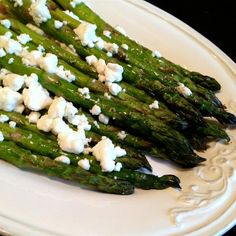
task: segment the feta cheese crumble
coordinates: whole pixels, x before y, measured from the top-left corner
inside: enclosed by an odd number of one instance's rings
[[[58,29],[62,28],[64,24],[63,23],[63,22],[56,20],[54,22],[54,26],[57,30]]]
[[[75,29],[74,30],[75,34],[77,35],[83,46],[87,46],[91,48],[93,48],[96,42],[98,41],[98,37],[96,36],[96,32],[97,26],[94,24],[92,24],[87,22],[83,22]]]
[[[79,88],[78,91],[83,95],[84,95],[85,98],[90,99],[90,95],[89,94],[90,92],[88,88],[86,87],[82,88]]]
[[[116,171],[120,171],[122,165],[115,162],[115,160],[117,157],[126,155],[126,151],[123,149],[115,147],[111,140],[109,138],[105,137],[103,137],[101,141],[96,144],[92,149],[93,156],[95,156],[96,160],[99,161],[103,171],[106,172],[111,172],[116,169]]]
[[[152,104],[149,105],[149,108],[152,109],[159,109],[159,103],[156,99]]]
[[[156,50],[152,52],[152,56],[157,58],[161,58],[162,57],[160,52]]]
[[[10,118],[6,115],[0,115],[0,123],[4,123],[8,121],[9,119]]]
[[[14,62],[14,58],[10,58],[8,61],[8,64],[12,64]]]
[[[36,124],[38,121],[41,115],[39,112],[31,112],[28,117],[29,122],[32,123]]]
[[[117,135],[119,139],[124,140],[127,136],[126,132],[124,131],[120,131]]]
[[[4,137],[2,132],[0,130],[0,142],[4,141]]]
[[[10,121],[9,124],[10,127],[14,129],[16,126],[16,122],[12,121]]]
[[[62,97],[56,97],[52,102],[48,110],[48,116],[51,118],[63,118],[65,114],[65,111],[67,103],[65,99]]]
[[[98,118],[98,120],[102,123],[107,125],[109,122],[109,117],[105,116],[104,114],[100,114]]]
[[[95,116],[100,114],[101,113],[101,109],[98,105],[94,105],[92,108],[92,109],[89,110],[91,114]]]
[[[68,10],[65,10],[64,13],[68,15],[74,19],[79,21],[80,20],[79,17],[72,12]]]
[[[122,91],[122,87],[116,83],[111,83],[109,82],[107,86],[108,86],[109,90],[109,91],[112,95],[116,96]]]
[[[24,45],[32,40],[30,36],[27,34],[21,34],[17,36],[17,40],[22,44]]]
[[[6,56],[6,53],[4,49],[2,48],[0,48],[0,58]]]
[[[130,47],[126,44],[122,44],[121,47],[126,50],[130,49],[128,48]]]
[[[91,169],[90,168],[90,164],[88,159],[86,158],[82,159],[78,161],[78,166],[79,166],[84,169],[87,170]]]
[[[103,35],[110,39],[111,39],[111,32],[107,30],[104,30],[103,33]]]
[[[63,156],[60,156],[54,159],[55,161],[64,163],[65,164],[70,165],[70,160],[67,156],[61,155]]]
[[[11,73],[10,73],[6,75],[5,75],[3,79],[3,84],[5,87],[9,87],[11,90],[16,91],[20,90],[23,87],[25,78],[23,78],[25,77],[17,74]]]
[[[11,23],[10,20],[6,19],[0,21],[1,25],[5,26],[4,27],[9,29],[11,27]]]
[[[21,0],[13,0],[14,4],[14,7],[21,6],[19,7],[23,6],[23,1]]]
[[[192,95],[192,91],[182,83],[179,83],[179,86],[176,87],[176,90],[185,97],[191,96]]]
[[[70,3],[70,5],[74,8],[81,3],[85,2],[83,1],[85,0],[72,0]]]
[[[32,3],[29,9],[29,13],[32,17],[34,21],[37,25],[39,25],[44,22],[48,22],[47,21],[52,18],[51,17],[50,12],[46,4],[47,1],[45,0],[32,0]]]

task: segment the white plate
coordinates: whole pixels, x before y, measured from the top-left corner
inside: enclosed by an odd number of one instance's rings
[[[236,131],[228,131],[233,141],[227,146],[220,144],[213,144],[210,150],[203,154],[208,160],[205,166],[193,169],[188,171],[168,166],[163,163],[151,160],[157,174],[173,173],[179,176],[182,182],[182,192],[171,189],[159,191],[153,190],[147,191],[137,190],[132,196],[120,196],[98,193],[82,189],[78,186],[55,180],[35,174],[21,171],[3,162],[0,162],[0,229],[13,235],[33,236],[38,235],[108,235],[219,235],[234,225],[236,212],[236,154],[235,150],[236,144]],[[118,24],[126,28],[129,35],[148,47],[152,49],[157,49],[166,57],[193,70],[215,77],[223,86],[220,97],[232,112],[236,113],[236,102],[234,95],[236,91],[235,78],[236,71],[235,64],[222,52],[206,39],[177,19],[157,8],[140,0],[90,0],[91,4],[97,12],[114,25]]]

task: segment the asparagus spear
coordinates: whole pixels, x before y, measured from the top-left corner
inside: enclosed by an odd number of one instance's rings
[[[179,180],[176,176],[170,175],[163,176],[159,178],[160,177],[145,174],[140,172],[136,172],[129,169],[123,168],[119,172],[103,173],[96,160],[91,157],[87,155],[81,155],[75,160],[77,161],[81,158],[87,158],[90,162],[90,172],[97,174],[106,176],[111,177],[115,177],[119,180],[124,180],[128,181],[132,183],[136,186],[144,189],[148,189],[152,188],[156,189],[160,189],[168,187],[179,187]],[[2,132],[5,139],[7,140],[14,141],[21,146],[26,149],[32,151],[38,155],[42,155],[43,152],[45,157],[49,155],[52,159],[53,158],[59,154],[55,148],[56,144],[49,140],[47,140],[47,147],[48,148],[44,148],[43,140],[38,136],[33,133],[30,133],[32,137],[31,137],[30,141],[27,141],[28,132],[24,130],[17,128],[14,129],[9,127],[7,124],[0,124],[0,128]],[[69,157],[73,164],[74,159],[74,155],[67,153],[66,155]],[[122,159],[118,159],[119,161]]]
[[[134,193],[134,186],[130,182],[117,180],[110,178],[97,174],[93,174],[79,167],[69,166],[60,162],[54,161],[47,157],[39,155],[33,154],[29,151],[19,147],[14,142],[4,141],[0,143],[0,159],[8,162],[16,166],[21,169],[39,171],[48,175],[57,177],[68,180],[76,181],[82,186],[93,188],[103,192],[109,193],[126,195]]]
[[[111,41],[121,45],[126,43],[131,49],[131,55],[127,58],[133,58],[137,59],[142,58],[141,63],[150,68],[150,63],[154,68],[157,67],[165,72],[180,74],[190,77],[194,82],[214,91],[220,90],[220,85],[215,79],[208,76],[205,76],[195,72],[191,72],[186,69],[167,60],[163,57],[159,58],[152,58],[152,52],[148,49],[139,44],[133,40],[124,35],[123,35],[107,23],[88,7],[83,3],[78,4],[74,9],[68,1],[58,0],[54,1],[58,3],[65,9],[69,9],[75,14],[79,16],[81,20],[90,21],[88,22],[95,23],[98,27],[97,31],[99,35],[102,35],[104,30],[108,30],[108,31],[112,32],[112,37]],[[51,1],[49,1],[51,9],[55,9],[58,7]],[[108,41],[110,40],[107,38],[105,39]]]

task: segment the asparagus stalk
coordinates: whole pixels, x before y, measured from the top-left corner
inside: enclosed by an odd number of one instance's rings
[[[39,171],[48,175],[58,177],[66,180],[70,180],[78,182],[82,186],[92,188],[104,192],[109,193],[126,195],[134,193],[134,186],[130,182],[117,180],[110,178],[97,174],[93,174],[79,167],[69,166],[65,164],[51,160],[49,157],[33,154],[29,151],[19,147],[14,142],[4,141],[0,145],[0,159],[1,159],[10,163],[21,169]]]
[[[78,4],[74,9],[68,1],[59,0],[55,0],[55,2],[59,3],[64,9],[68,9],[78,16],[83,20],[91,22],[96,24],[98,28],[97,31],[99,35],[102,35],[104,30],[108,30],[108,31],[112,32],[112,37],[111,41],[121,45],[126,44],[132,49],[131,54],[128,58],[133,58],[137,59],[142,58],[141,63],[150,68],[150,63],[154,68],[156,67],[166,73],[166,72],[180,74],[188,77],[195,82],[213,91],[216,91],[220,89],[220,85],[215,79],[208,76],[205,76],[195,72],[191,72],[186,69],[167,60],[163,57],[159,58],[152,58],[152,52],[148,49],[139,44],[133,40],[124,35],[123,35],[107,23],[93,11],[83,3]],[[57,6],[51,1],[49,1],[52,9],[57,9]],[[110,40],[106,38],[107,42]]]
[[[179,187],[179,180],[176,176],[170,175],[163,176],[159,178],[160,177],[145,174],[140,172],[136,172],[129,169],[123,168],[118,172],[105,173],[102,172],[100,167],[96,161],[92,158],[87,155],[81,155],[77,157],[77,162],[81,158],[87,158],[90,162],[91,167],[90,170],[91,173],[102,175],[109,177],[115,177],[119,180],[124,180],[128,181],[132,183],[136,186],[144,189],[148,189],[152,188],[156,189],[160,189],[168,187]],[[6,124],[0,124],[0,128],[6,140],[14,141],[21,146],[26,149],[32,151],[38,155],[42,155],[44,152],[44,156],[48,156],[52,157],[57,154],[57,151],[54,152],[56,144],[49,140],[46,140],[51,143],[47,143],[47,148],[43,148],[44,150],[42,151],[43,144],[43,140],[39,136],[37,141],[36,138],[38,136],[31,133],[32,137],[31,137],[30,141],[27,141],[27,137],[24,135],[28,135],[27,131],[18,128],[12,129]],[[73,154],[70,154],[66,154],[72,162],[74,159]],[[42,146],[35,146],[40,145]]]

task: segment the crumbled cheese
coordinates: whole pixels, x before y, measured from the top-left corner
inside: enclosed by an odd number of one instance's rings
[[[20,54],[22,50],[22,46],[21,45],[18,41],[11,39],[11,35],[12,36],[10,32],[7,32],[5,35],[1,36],[0,37],[0,47],[4,48],[6,52],[10,54],[14,54],[18,55]]]
[[[54,159],[54,160],[58,162],[62,162],[62,163],[70,165],[70,160],[67,156],[61,155],[63,156],[60,156]]]
[[[39,112],[31,112],[28,117],[29,122],[32,123],[36,124],[38,121],[41,115]]]
[[[41,51],[35,50],[33,50],[29,52],[27,51],[25,51],[25,52],[21,54],[22,58],[22,63],[26,65],[27,66],[37,66],[39,61],[43,54]]]
[[[26,87],[30,87],[32,84],[36,84],[37,86],[38,82],[38,76],[34,73],[33,73],[29,76],[25,76],[25,85]]]
[[[70,70],[66,70],[65,71],[64,66],[60,65],[62,66],[57,67],[56,75],[57,75],[61,78],[69,82],[71,82],[75,80],[76,79],[75,75],[72,74]]]
[[[182,83],[179,83],[179,86],[176,87],[176,90],[185,97],[191,96],[192,95],[192,91]]]
[[[121,47],[126,50],[130,49],[128,48],[130,47],[126,44],[122,44]]]
[[[10,121],[9,124],[10,127],[14,129],[16,126],[16,122],[12,121]]]
[[[98,118],[100,122],[107,125],[109,122],[109,117],[105,116],[104,114],[100,114]]]
[[[41,116],[39,120],[37,122],[37,127],[38,129],[43,131],[46,132],[50,132],[52,128],[53,119],[49,118],[49,116],[47,115],[43,115],[45,116]]]
[[[107,30],[104,30],[103,33],[103,35],[109,38],[110,40],[111,38],[111,32]]]
[[[78,132],[72,130],[68,132],[63,133],[59,133],[58,138],[58,143],[60,147],[63,151],[65,151],[76,154],[82,153],[84,149],[84,147],[87,143],[87,140],[85,136],[85,133],[83,129],[81,129],[77,131]]]
[[[108,52],[105,54],[109,57],[112,57],[114,55],[110,52]]]
[[[156,99],[152,104],[149,105],[149,108],[152,109],[159,109],[159,103]]]
[[[115,83],[108,83],[109,92],[113,95],[116,96],[122,91],[122,87]]]
[[[14,62],[14,58],[10,58],[8,61],[8,64],[12,64]]]
[[[79,17],[72,12],[68,10],[64,11],[64,13],[68,15],[74,19],[79,21],[80,20]]]
[[[40,44],[37,48],[38,51],[43,52],[45,51],[45,48],[41,45]]]
[[[63,133],[70,132],[71,130],[71,128],[66,124],[62,118],[55,118],[55,120],[54,118],[51,126],[51,129],[53,133],[53,134],[57,135],[61,133]]]
[[[25,77],[17,74],[10,73],[6,75],[3,80],[3,84],[5,87],[9,87],[11,90],[16,91],[20,90],[23,87],[25,78],[23,78]]]
[[[72,0],[70,3],[70,5],[74,8],[81,3],[85,2],[83,1],[85,0]]]
[[[106,92],[105,94],[104,92],[104,97],[108,99],[111,99],[111,96]]]
[[[118,171],[120,171],[122,167],[122,163],[118,162],[117,162],[115,166],[114,171],[120,172]]]
[[[120,131],[117,135],[119,139],[124,140],[127,136],[126,132],[124,131]]]
[[[98,38],[96,34],[97,25],[86,22],[83,22],[75,29],[74,30],[75,34],[77,35],[83,46],[87,46],[91,48],[94,47],[95,43],[97,42]]]
[[[44,31],[36,26],[29,23],[25,25],[27,26],[27,27],[33,31],[40,35],[44,35],[45,34]]]
[[[87,170],[91,169],[90,168],[90,164],[88,159],[86,158],[82,159],[78,161],[78,166],[79,166],[84,169]]]
[[[120,148],[120,146],[116,146],[115,149],[116,158],[117,157],[125,156],[127,154],[125,150],[125,149]]]
[[[7,56],[6,55],[6,53],[4,49],[2,48],[0,48],[0,58],[3,57]]]
[[[11,23],[10,20],[6,19],[0,21],[1,25],[5,26],[4,27],[9,29],[11,27]]]
[[[89,110],[92,115],[99,115],[101,113],[101,109],[98,105],[94,105],[91,110]]]
[[[127,36],[127,34],[125,30],[123,30],[125,29],[120,26],[118,24],[115,28],[118,32],[125,36]]]
[[[105,50],[113,54],[117,54],[119,49],[119,46],[117,44],[113,43],[107,43],[105,42],[104,46]]]
[[[93,123],[99,130],[100,128],[100,127],[97,121],[94,121]]]
[[[93,150],[93,154],[95,157],[97,161],[99,161],[103,171],[107,172],[111,172],[116,168],[118,172],[122,166],[119,164],[117,165],[117,169],[116,166],[115,160],[117,156],[117,153],[115,146],[109,138],[103,137],[101,141],[96,144],[92,149]],[[126,151],[122,151],[123,155],[125,152]],[[120,152],[119,154],[121,154],[121,150]]]
[[[21,34],[17,36],[17,40],[22,44],[24,45],[32,40],[32,38],[27,34]]]
[[[156,50],[152,52],[152,56],[158,58],[162,57],[161,56],[161,53],[158,51]]]
[[[74,106],[71,102],[67,102],[65,110],[65,115],[64,116],[68,118],[71,117],[75,116],[75,115],[78,111],[79,110],[75,107]]]
[[[98,37],[96,44],[96,47],[101,50],[104,48],[105,44],[104,40],[102,38]]]
[[[2,114],[1,116],[0,114],[0,123],[4,123],[8,121],[9,119],[10,118],[6,115]]]
[[[23,94],[23,100],[26,107],[33,111],[38,111],[48,107],[52,102],[52,100],[49,95],[49,92],[40,85],[41,84],[32,83],[27,90],[26,87],[23,91],[22,96]]]
[[[14,7],[16,7],[21,6],[19,7],[23,6],[23,1],[21,0],[12,0],[14,3]]]
[[[79,129],[83,129],[89,131],[91,128],[91,126],[88,121],[87,117],[83,114],[81,115],[76,115],[69,118],[68,120],[71,124],[76,125]]]
[[[90,92],[88,88],[86,87],[82,88],[79,88],[78,91],[83,95],[85,95],[83,96],[87,99],[90,99],[90,95],[89,94]]]
[[[51,17],[50,12],[46,4],[46,0],[33,0],[31,5],[29,9],[29,13],[32,17],[34,21],[37,25],[39,25],[44,22],[48,22],[47,21],[52,18]]]
[[[62,28],[64,24],[63,23],[63,22],[56,20],[54,22],[54,26],[57,30],[58,29]]]
[[[62,97],[56,97],[52,102],[48,110],[48,114],[50,118],[63,118],[65,114],[66,104],[67,104],[66,100]]]
[[[0,130],[0,142],[4,141],[4,137],[2,132]]]
[[[0,98],[1,96],[0,103],[0,109],[4,110],[5,111],[13,111],[16,107],[22,103],[22,95],[19,93],[12,90],[8,87],[1,88],[0,86]]]
[[[44,57],[40,57],[38,61],[38,63],[39,67],[49,73],[56,73],[58,69],[57,64],[58,66],[58,58],[55,54],[49,53],[47,53]]]

